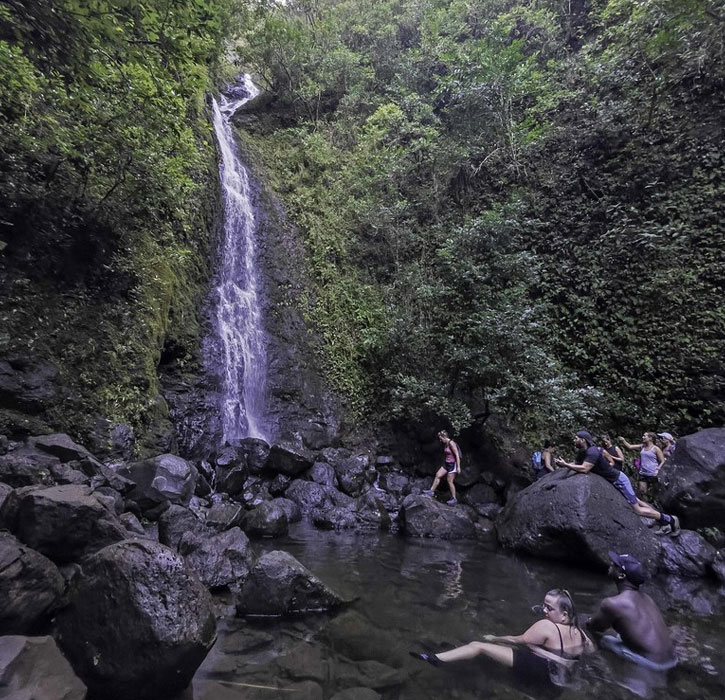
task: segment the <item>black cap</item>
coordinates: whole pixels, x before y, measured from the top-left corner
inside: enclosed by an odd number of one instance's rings
[[[644,583],[647,578],[642,564],[634,556],[627,554],[620,554],[610,551],[609,556],[612,562],[624,572],[625,578],[635,585],[638,586]]]
[[[589,446],[594,445],[594,440],[590,433],[586,430],[582,430],[576,433],[576,437],[578,437],[586,441]]]

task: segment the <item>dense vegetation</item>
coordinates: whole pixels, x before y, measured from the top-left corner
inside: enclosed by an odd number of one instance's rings
[[[270,108],[275,117],[252,139],[272,183],[305,237],[314,292],[308,301],[309,316],[323,333],[329,374],[359,413],[402,418],[434,416],[460,428],[493,412],[509,415],[530,437],[585,421],[629,431],[645,426],[682,432],[724,422],[725,254],[725,158],[722,115],[725,104],[725,15],[719,2],[698,0],[310,0],[303,2],[255,2],[238,50],[276,100]]]
[[[52,422],[77,433],[87,427],[88,417],[100,414],[141,427],[152,416],[158,391],[157,366],[164,345],[181,362],[190,361],[196,336],[199,292],[208,276],[209,242],[216,197],[214,147],[205,111],[205,93],[211,86],[210,75],[220,63],[223,38],[229,31],[233,0],[8,0],[0,6],[0,250],[0,353],[51,359],[59,368],[70,395]]]

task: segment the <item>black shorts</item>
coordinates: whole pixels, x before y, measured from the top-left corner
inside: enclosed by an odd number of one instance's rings
[[[637,477],[639,481],[646,483],[648,486],[652,485],[656,485],[659,483],[658,476],[654,475],[647,475],[639,473]]]
[[[457,473],[456,463],[455,462],[451,463],[448,462],[444,463],[444,467],[447,473],[449,474],[453,473]]]
[[[537,655],[527,648],[517,648],[513,650],[513,672],[515,677],[522,682],[538,686],[546,686],[553,687],[549,667],[549,660]]]

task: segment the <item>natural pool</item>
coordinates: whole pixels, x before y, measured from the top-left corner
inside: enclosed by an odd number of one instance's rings
[[[202,700],[290,698],[297,700],[327,700],[345,687],[372,687],[384,700],[409,700],[552,697],[513,682],[508,671],[486,661],[462,662],[440,670],[408,657],[408,650],[421,642],[435,646],[443,642],[459,644],[487,634],[519,634],[536,619],[530,607],[541,602],[547,589],[562,587],[570,590],[581,613],[591,613],[600,599],[616,590],[604,575],[539,560],[520,558],[482,543],[408,539],[386,533],[325,532],[300,524],[283,540],[263,541],[257,551],[279,549],[288,551],[332,588],[358,600],[334,615],[310,615],[300,619],[244,620],[233,617],[233,609],[220,621],[218,642],[198,671],[187,697]],[[580,666],[573,685],[553,694],[562,698],[635,698],[631,689],[661,699],[725,698],[725,615],[720,604],[725,598],[705,583],[666,581],[649,582],[644,589],[657,600],[675,637],[681,665],[670,673],[666,688],[654,689],[627,663],[597,653]]]

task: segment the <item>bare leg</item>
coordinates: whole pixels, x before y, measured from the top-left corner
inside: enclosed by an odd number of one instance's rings
[[[447,480],[451,494],[451,496],[454,500],[456,497],[456,491],[454,483],[455,473],[448,473],[447,476]]]
[[[430,488],[430,490],[435,492],[440,482],[441,478],[447,474],[445,468],[441,467],[437,472],[435,476],[434,480]]]
[[[445,662],[458,661],[472,659],[481,656],[489,658],[504,666],[513,667],[513,652],[512,648],[491,643],[474,641],[466,645],[444,652],[435,655],[440,661]]]
[[[645,502],[638,499],[636,504],[632,505],[634,512],[638,515],[657,520],[660,521],[661,513]]]

